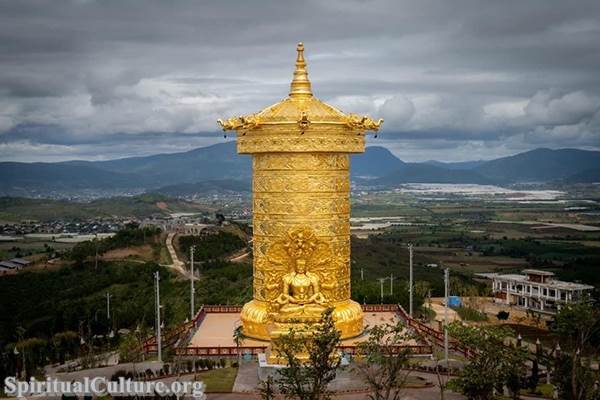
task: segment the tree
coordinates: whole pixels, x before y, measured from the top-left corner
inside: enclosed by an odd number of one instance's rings
[[[269,376],[264,380],[259,383],[259,393],[262,400],[271,400],[275,399],[274,382],[273,376]]]
[[[52,343],[56,354],[55,355],[56,358],[61,364],[65,362],[65,360],[69,359],[77,355],[78,351],[79,343],[79,336],[77,332],[71,331],[63,331],[55,334],[52,338]]]
[[[581,349],[583,352],[587,347],[592,346],[597,347],[600,343],[600,310],[591,303],[580,303],[563,306],[557,314],[551,326],[552,330],[559,338],[563,349],[572,350]]]
[[[539,363],[537,355],[536,354],[536,358],[533,360],[532,365],[531,376],[529,380],[529,385],[530,392],[535,393],[537,389],[537,387],[539,383]]]
[[[27,377],[35,374],[38,368],[45,365],[47,356],[47,340],[35,337],[33,338],[28,338],[20,340],[16,344],[16,349],[21,353],[23,360],[23,367]]]
[[[598,375],[592,369],[588,359],[587,366],[583,361],[579,353],[574,356],[568,353],[561,353],[555,357],[554,364],[554,377],[553,382],[557,388],[560,398],[566,400],[596,400],[600,398],[600,394],[594,384],[598,379]]]
[[[357,350],[358,360],[354,369],[370,387],[373,393],[368,397],[375,400],[399,399],[411,371],[406,369],[410,355],[410,350],[402,345],[412,339],[412,335],[408,334],[403,324],[399,322],[394,325],[390,324],[378,325],[368,330],[369,337],[366,341],[359,344]]]
[[[329,383],[335,379],[336,371],[340,364],[340,358],[336,353],[336,349],[340,342],[340,332],[336,329],[332,314],[334,309],[327,309],[316,324],[303,324],[291,329],[285,334],[274,340],[274,347],[277,355],[287,363],[288,367],[279,370],[279,375],[276,381],[279,391],[289,399],[310,400],[326,400],[331,398],[331,394],[327,387]]]
[[[466,397],[470,400],[488,400],[492,399],[494,389],[501,389],[505,384],[514,393],[518,393],[522,381],[521,377],[525,375],[525,368],[526,352],[521,348],[516,348],[505,344],[503,340],[512,335],[512,331],[506,328],[489,326],[483,327],[470,327],[464,326],[459,323],[454,323],[449,326],[449,334],[467,347],[473,350],[469,361],[461,371],[456,383]]]
[[[560,396],[566,400],[581,400],[593,398],[595,390],[594,385],[596,379],[589,365],[585,365],[582,352],[593,352],[600,342],[600,311],[590,303],[580,303],[565,306],[558,312],[552,325],[552,331],[558,335],[562,347],[567,351],[556,354],[554,362],[554,382],[559,392]],[[587,363],[591,362],[588,356]]]
[[[242,326],[240,325],[234,329],[233,335],[233,339],[236,345],[236,349],[238,356],[238,364],[241,365],[242,356],[241,358],[240,346],[244,343],[242,342],[247,338],[243,332]]]
[[[139,357],[140,349],[138,341],[134,334],[130,333],[122,338],[119,345],[119,362],[128,362],[137,361]]]
[[[524,374],[523,367],[508,371],[505,378],[505,384],[510,394],[510,398],[513,400],[520,400],[520,390],[525,386],[526,382],[526,378]]]
[[[440,400],[445,400],[445,392],[448,387],[450,382],[450,378],[448,369],[442,370],[442,366],[438,359],[435,359],[436,362],[435,367],[435,372],[438,384],[438,387],[440,391]]]
[[[148,327],[142,323],[143,324],[137,326],[137,328],[121,338],[119,345],[119,358],[120,362],[136,362],[140,360],[144,360],[143,342],[151,333]],[[163,354],[163,358],[167,360],[167,354]]]

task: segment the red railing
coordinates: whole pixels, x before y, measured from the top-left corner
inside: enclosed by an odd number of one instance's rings
[[[238,356],[238,350],[241,355],[248,354],[256,355],[265,352],[268,346],[240,346],[239,348],[232,346],[218,346],[214,347],[208,346],[202,347],[183,347],[175,349],[175,355],[180,356]],[[407,345],[405,346],[393,346],[391,350],[394,353],[399,353],[405,351],[407,351],[412,354],[432,354],[432,345]],[[358,346],[351,345],[353,346],[339,346],[337,349],[345,353],[353,355],[357,353]]]
[[[219,346],[215,347],[207,346],[201,347],[181,347],[175,349],[175,355],[180,356],[202,356],[206,357],[217,356],[238,356],[238,350],[241,355],[248,354],[255,355],[266,352],[268,346],[240,346],[239,348],[231,346]],[[407,350],[410,354],[424,355],[428,355],[433,353],[432,345],[422,344],[420,345],[410,345],[392,346],[392,353],[399,353]],[[346,345],[344,346],[338,346],[338,350],[348,354],[356,355],[358,351],[358,346],[354,345]]]
[[[204,347],[181,347],[175,349],[175,355],[180,356],[237,356],[239,351],[241,355],[249,353],[253,355],[266,352],[267,346],[240,346],[239,348],[234,346],[218,346],[214,347],[206,346]]]
[[[396,304],[365,304],[361,306],[363,311],[366,312],[398,312],[398,307],[400,307]]]
[[[206,313],[240,313],[242,309],[242,306],[238,305],[204,305],[203,307]]]
[[[402,306],[398,305],[398,312],[401,318],[405,321],[408,326],[412,328],[425,337],[433,341],[436,346],[443,347],[444,345],[444,333],[434,329],[419,321],[412,318],[408,314],[403,308]],[[454,351],[468,358],[471,354],[471,350],[456,340],[449,338],[449,348]]]
[[[207,313],[204,306],[202,306],[192,321],[185,322],[174,329],[169,331],[162,335],[162,347],[171,347],[177,342],[182,335],[187,334],[194,328],[198,327],[204,319]],[[158,347],[156,335],[153,335],[145,340],[142,344],[143,352],[147,354],[152,353],[157,353]]]
[[[417,354],[421,355],[426,354],[433,354],[433,349],[431,345],[421,344],[423,345],[403,345],[393,346],[390,348],[392,353],[399,353],[407,351],[411,354]],[[353,355],[357,353],[358,346],[353,345],[351,346],[340,346],[337,348],[345,353]]]
[[[231,305],[203,305],[198,312],[193,320],[182,324],[163,335],[162,343],[164,347],[174,346],[183,334],[187,335],[201,324],[208,313],[240,313],[243,306]],[[400,305],[394,304],[368,304],[362,306],[363,312],[395,312],[405,321],[408,326],[438,346],[444,346],[444,333],[434,329],[410,317]],[[179,356],[228,356],[237,355],[239,350],[242,354],[249,352],[254,355],[265,351],[267,346],[243,346],[237,347],[231,346],[216,347],[175,347],[175,354]],[[397,346],[398,352],[408,349],[412,354],[431,354],[433,350],[431,343],[413,345]],[[151,336],[142,343],[143,351],[148,354],[157,352],[156,336]],[[452,338],[449,343],[451,349],[467,357],[471,354],[468,349]],[[349,354],[355,354],[357,346],[340,346],[339,349]]]

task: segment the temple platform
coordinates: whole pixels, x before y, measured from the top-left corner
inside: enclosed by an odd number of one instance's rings
[[[204,306],[200,314],[195,328],[190,332],[189,339],[186,345],[178,347],[176,352],[178,356],[230,356],[239,354],[233,336],[233,332],[240,324],[240,306]],[[404,318],[397,305],[363,305],[365,327],[380,325],[387,323],[395,323]],[[254,356],[265,352],[271,343],[250,338],[246,338],[238,349],[243,354]],[[414,354],[431,354],[431,346],[418,338],[406,341],[402,346],[411,347]],[[357,337],[346,339],[341,342],[340,350],[352,354],[359,343],[368,340],[368,335],[364,334]]]

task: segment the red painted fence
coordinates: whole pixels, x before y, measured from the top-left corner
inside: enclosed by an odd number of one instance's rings
[[[425,337],[431,340],[436,345],[440,347],[444,347],[444,332],[436,330],[417,320],[416,320],[409,316],[402,306],[398,305],[398,312],[400,316],[406,323],[410,327]],[[469,358],[471,354],[471,350],[454,339],[449,338],[449,349],[461,354],[465,357]]]
[[[229,305],[203,305],[198,312],[193,320],[182,324],[162,336],[163,347],[173,347],[185,335],[190,335],[202,323],[207,313],[240,313],[243,306]],[[433,329],[417,320],[412,319],[401,306],[394,304],[368,304],[362,306],[363,312],[395,312],[411,327],[421,334],[433,341],[437,345],[443,345],[444,336],[442,332]],[[219,347],[181,347],[175,347],[175,355],[180,356],[200,356],[204,357],[215,356],[237,356],[239,350],[243,354],[256,354],[265,352],[267,346],[261,346]],[[430,344],[417,344],[419,345],[398,346],[398,352],[409,349],[412,354],[430,354],[434,351]],[[144,353],[148,354],[157,352],[156,335],[145,340],[142,345]],[[468,350],[455,341],[451,341],[451,348],[468,357]],[[338,346],[339,350],[349,354],[356,354],[357,346]]]

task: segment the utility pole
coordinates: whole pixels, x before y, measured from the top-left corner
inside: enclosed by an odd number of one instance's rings
[[[448,323],[449,289],[449,270],[447,267],[444,271],[445,300],[444,309],[444,349],[445,359],[448,366],[449,360],[449,353],[448,330]]]
[[[190,321],[193,321],[194,317],[195,309],[195,299],[194,276],[194,255],[195,247],[193,244],[190,249],[190,257],[191,261],[190,266]]]
[[[162,348],[161,327],[161,322],[160,307],[161,309],[160,301],[160,297],[159,284],[160,280],[159,271],[155,271],[155,288],[156,322],[156,333],[157,343],[158,361],[162,363]]]
[[[412,319],[413,313],[413,245],[409,243],[408,247],[409,251],[409,315]]]
[[[98,268],[98,235],[99,234],[95,233],[95,241],[94,239],[95,245],[95,270],[99,269]]]
[[[393,293],[393,273],[391,273],[390,276],[390,294],[392,297]]]
[[[360,271],[361,273],[361,281],[365,280],[364,279],[364,270],[362,267]]]
[[[380,300],[381,304],[383,304],[384,288],[384,281],[388,278],[379,278],[380,286]]]
[[[107,305],[107,320],[110,320],[111,316],[110,315],[110,298],[113,296],[108,292],[106,293]]]

